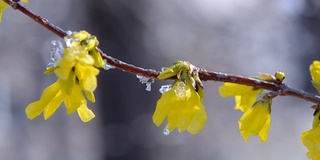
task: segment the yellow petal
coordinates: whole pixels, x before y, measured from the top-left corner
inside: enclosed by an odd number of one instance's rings
[[[241,95],[246,92],[249,92],[253,90],[253,87],[244,85],[237,84],[231,83],[224,83],[224,85],[220,86],[218,89],[219,92],[222,97],[233,96],[237,95]]]
[[[68,79],[69,75],[69,74],[74,66],[75,64],[75,59],[70,56],[64,55],[64,57],[59,61],[57,66],[54,72],[55,72],[55,73],[59,78],[64,80]],[[68,58],[69,57],[71,58]]]
[[[317,109],[315,112],[314,118],[313,121],[312,128],[314,128],[318,126],[319,126],[320,122],[320,109]]]
[[[77,84],[75,84],[76,76],[75,78],[75,74],[72,70],[72,73],[71,71],[67,80],[60,79],[58,80],[60,83],[60,87],[63,92],[68,95],[71,94],[72,91],[74,86]]]
[[[248,109],[239,120],[239,130],[245,140],[248,141],[249,139],[248,135],[260,135],[261,142],[265,142],[267,138],[270,125],[270,105],[272,104],[267,101],[261,100],[256,103],[255,103],[253,107]]]
[[[45,120],[46,120],[51,117],[51,116],[58,108],[61,104],[64,98],[63,95],[62,91],[59,91],[56,95],[49,103],[46,107],[43,112],[44,112],[44,116]]]
[[[45,74],[50,74],[54,72],[55,68],[56,67],[51,67],[47,69],[44,73]]]
[[[157,102],[156,110],[153,116],[153,122],[159,127],[167,116],[168,123],[166,127],[170,132],[177,128],[179,132],[186,130],[188,130],[191,134],[195,134],[202,130],[207,120],[207,117],[205,109],[201,102],[201,99],[198,93],[193,88],[191,83],[187,83],[187,86],[182,86],[180,82],[176,82],[172,88],[172,89],[162,94],[161,98]]]
[[[26,114],[29,119],[33,119],[40,115],[43,110],[45,106],[45,105],[42,101],[38,100],[40,101],[36,101],[32,103],[31,103],[27,106],[25,110]]]
[[[264,143],[265,143],[266,139],[267,141],[268,134],[270,127],[271,120],[270,117],[266,119],[268,120],[266,121],[264,126],[261,130],[259,134],[261,142]]]
[[[254,103],[255,102],[257,97],[263,90],[264,89],[254,89],[254,88],[250,86],[242,85],[231,83],[224,83],[224,85],[219,87],[219,92],[222,97],[233,96],[235,96],[235,103],[236,101],[235,109],[239,109],[244,112],[249,108],[251,108]]]
[[[308,148],[309,152],[307,153],[307,157],[310,158],[312,158],[314,160],[318,160],[319,157],[320,159],[320,126],[318,126],[314,128],[303,133],[302,132],[301,142]]]
[[[93,104],[95,101],[95,96],[93,92],[85,91],[85,94],[88,100],[89,99]]]
[[[90,36],[91,36],[87,31],[83,30],[81,31],[80,31],[72,35],[72,36],[74,39],[78,39],[79,41],[83,41],[84,40]]]
[[[175,62],[172,66],[167,68],[159,74],[157,78],[160,79],[167,79],[172,77],[177,76],[177,75],[182,68],[184,67],[184,65],[182,61],[177,61],[179,62]]]
[[[77,64],[76,67],[75,71],[76,75],[78,78],[80,83],[84,90],[92,92],[96,89],[97,85],[97,80],[96,75],[100,74],[99,73],[99,70],[92,66],[84,66],[80,64]]]
[[[310,66],[310,68],[309,66],[311,76],[313,81],[318,82],[320,82],[320,61],[313,61],[313,62]]]
[[[83,122],[88,122],[95,117],[95,115],[91,110],[87,108],[86,104],[84,104],[80,106],[77,110],[79,116]]]
[[[250,92],[249,92],[246,94],[244,94],[240,96],[235,96],[235,100],[236,104],[234,108],[236,109],[240,109],[243,113],[244,112],[248,109],[252,107],[255,102],[258,95],[261,91],[259,90],[255,90]]]
[[[82,93],[82,91],[79,85],[74,85],[73,89],[72,90],[71,94],[67,95],[64,102],[65,102],[65,105],[67,110],[67,114],[69,115],[71,114],[78,109],[81,105],[86,104],[86,101]]]
[[[171,108],[172,110],[172,105],[176,106],[177,104],[175,103],[178,103],[176,95],[173,89],[170,90],[162,94],[161,98],[157,101],[156,109],[154,113],[152,119],[153,117],[153,122],[158,126],[160,126],[168,114],[170,110]]]
[[[88,51],[86,50],[84,46],[75,46],[70,50],[72,50],[72,54],[75,55],[76,58],[78,62],[79,63],[83,65],[94,65],[94,59],[90,56]]]
[[[41,113],[47,105],[56,95],[59,91],[60,90],[58,81],[55,83],[47,87],[43,92],[39,100],[28,105],[25,110],[26,114],[29,119],[33,119],[41,114]]]
[[[0,1],[0,21],[1,23],[2,13],[8,6],[8,4],[3,1]]]
[[[89,52],[91,56],[94,60],[94,65],[98,68],[104,68],[105,64],[105,62],[102,58],[100,53],[98,51],[94,50],[93,50]]]
[[[192,134],[196,134],[202,130],[208,119],[207,116],[205,108],[202,104],[199,104],[198,107],[199,107],[194,114],[193,118],[187,130]]]

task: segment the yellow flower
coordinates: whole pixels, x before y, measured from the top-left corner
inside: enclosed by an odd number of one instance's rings
[[[319,91],[320,91],[320,61],[313,61],[313,62],[310,66],[309,68],[312,79],[312,83],[315,88]]]
[[[99,70],[94,67],[100,66],[104,66],[104,62],[101,57],[95,54],[93,58],[90,52],[96,49],[95,48],[98,43],[95,38],[90,38],[88,32],[82,31],[78,33],[74,33],[74,36],[78,39],[71,39],[73,43],[69,44],[68,48],[64,49],[63,56],[61,59],[57,59],[53,66],[46,71],[45,74],[55,73],[58,78],[57,82],[46,88],[43,93],[40,99],[28,105],[26,109],[26,114],[29,119],[33,119],[38,116],[43,112],[45,120],[47,119],[55,112],[63,101],[69,115],[76,111],[83,122],[87,122],[96,116],[94,114],[90,109],[87,108],[87,102],[86,98],[91,101],[91,102],[95,102],[94,92],[97,86],[97,80],[96,76],[99,74]],[[99,62],[95,62],[95,59],[100,59]],[[82,94],[84,90],[86,97]],[[91,41],[96,41],[92,43]]]
[[[200,96],[195,90],[189,80],[186,84],[181,81],[176,81],[173,86],[170,90],[162,94],[161,98],[158,100],[157,104],[156,109],[153,115],[153,122],[159,127],[167,116],[168,123],[165,129],[171,132],[176,128],[181,132],[186,130],[192,134],[195,134],[202,130],[207,120],[207,116],[205,108],[201,102]]]
[[[73,113],[76,109],[78,112],[78,114],[82,120],[82,121],[87,122],[94,118],[95,116],[91,110],[87,108],[87,104],[85,99],[81,92],[80,86],[78,85],[74,85],[74,86],[71,90],[70,94],[65,93],[62,89],[62,80],[58,80],[57,82],[51,85],[45,89],[40,99],[41,100],[36,101],[32,103],[27,106],[26,111],[27,116],[29,119],[33,119],[40,115],[43,111],[44,117],[46,120],[51,117],[52,114],[56,111],[63,101],[64,101],[68,114],[69,114]]]
[[[318,126],[310,130],[303,133],[302,134],[301,142],[308,148],[309,152],[306,154],[308,158],[312,158],[312,160],[320,160],[320,126]]]
[[[244,112],[248,109],[252,107],[255,102],[257,97],[263,90],[264,89],[256,89],[250,86],[243,85],[231,83],[224,83],[224,85],[220,86],[218,90],[220,94],[222,97],[235,96],[235,100],[236,106],[235,104],[235,109],[239,109]]]
[[[2,13],[8,6],[9,5],[2,0],[0,0],[0,23],[2,18]],[[22,2],[26,3],[29,1],[27,0],[22,0]]]
[[[249,135],[259,135],[260,137],[261,142],[263,143],[265,142],[267,138],[270,125],[271,101],[271,100],[266,98],[266,99],[258,101],[250,108],[246,111],[240,119],[238,123],[239,123],[239,130],[245,140],[248,141],[249,139]]]

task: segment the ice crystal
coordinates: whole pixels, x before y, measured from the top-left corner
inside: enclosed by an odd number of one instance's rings
[[[145,84],[146,84],[146,89],[147,91],[151,91],[151,84],[154,83],[154,79],[152,78],[145,77],[140,75],[135,76],[139,79],[140,83]]]

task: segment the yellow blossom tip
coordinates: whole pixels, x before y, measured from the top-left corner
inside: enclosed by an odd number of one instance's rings
[[[87,31],[81,30],[83,31],[75,32],[72,36],[72,38],[77,39],[80,41],[82,41],[88,38],[90,35]]]
[[[281,71],[277,71],[275,74],[275,77],[277,81],[282,82],[285,78],[285,73]]]
[[[167,79],[178,75],[178,74],[184,65],[182,61],[177,61],[179,62],[175,62],[171,67],[166,68],[159,74],[157,78],[163,80],[163,79]]]
[[[315,88],[319,91],[320,91],[320,61],[313,61],[313,62],[310,66],[309,68],[311,77],[312,79],[312,83]]]

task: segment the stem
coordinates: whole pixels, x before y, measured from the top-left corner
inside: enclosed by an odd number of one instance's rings
[[[300,90],[290,87],[285,84],[279,84],[272,82],[259,80],[241,76],[223,73],[219,72],[207,71],[203,69],[200,69],[199,74],[200,79],[204,81],[209,81],[209,80],[213,81],[228,82],[252,86],[256,88],[262,88],[268,90],[275,91],[279,92],[279,95],[286,96],[292,96],[298,98],[315,103],[320,103],[320,96],[316,95]],[[108,64],[113,66],[121,70],[137,75],[145,76],[146,77],[156,79],[159,74],[159,72],[155,70],[151,69],[146,69],[129,64],[107,55],[101,51],[98,47],[97,49]],[[10,5],[14,9],[20,11],[38,23],[58,36],[62,38],[67,35],[67,32],[55,25],[51,23],[46,19],[32,12],[28,9],[23,6],[18,2],[15,2],[11,0],[2,0]]]

